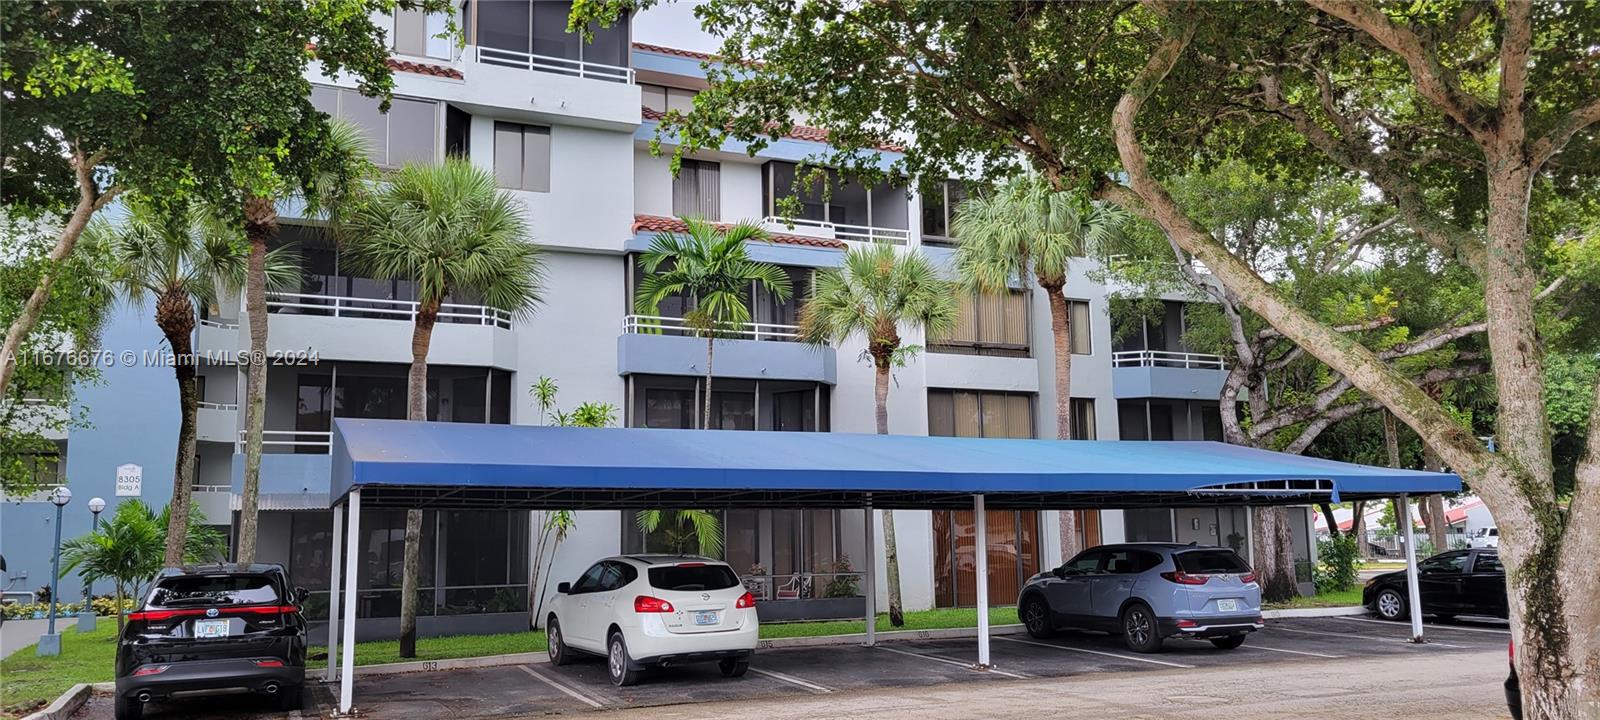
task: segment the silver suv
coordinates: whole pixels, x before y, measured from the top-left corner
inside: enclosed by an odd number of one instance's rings
[[[1247,633],[1263,628],[1260,606],[1261,593],[1252,569],[1233,550],[1221,547],[1160,543],[1131,543],[1093,547],[1059,567],[1032,577],[1022,588],[1018,602],[1018,614],[1030,635],[1041,639],[1064,627],[1121,633],[1128,647],[1136,652],[1156,652],[1168,636],[1204,638],[1220,649],[1240,647]]]

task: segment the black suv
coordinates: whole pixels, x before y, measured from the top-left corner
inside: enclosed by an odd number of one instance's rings
[[[275,699],[283,710],[299,709],[306,654],[306,623],[297,604],[307,597],[304,588],[290,588],[284,567],[274,564],[218,564],[164,570],[156,579],[143,605],[129,615],[117,649],[115,712],[116,720],[138,720],[145,702],[199,692],[228,691],[262,693]]]

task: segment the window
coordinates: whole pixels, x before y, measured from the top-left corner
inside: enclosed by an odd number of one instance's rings
[[[1194,574],[1235,573],[1249,573],[1249,567],[1237,554],[1230,550],[1215,549],[1217,550],[1196,550],[1177,553],[1174,557],[1176,565],[1184,572]]]
[[[578,594],[598,590],[606,568],[607,562],[600,562],[590,567],[570,589],[570,594]]]
[[[1019,291],[1011,291],[1004,293],[979,293],[963,296],[955,328],[947,336],[929,341],[929,351],[941,353],[1025,357],[1029,356],[1029,294]]]
[[[933,245],[952,245],[955,241],[952,226],[955,213],[961,202],[969,195],[965,182],[954,180],[947,180],[937,184],[930,190],[922,194],[922,225],[923,243]]]
[[[547,127],[533,126],[504,122],[495,122],[494,164],[497,183],[500,187],[547,193],[550,188],[551,129]]]
[[[932,519],[934,546],[934,581],[935,603],[937,607],[969,607],[975,604],[978,578],[975,571],[976,551],[986,552],[988,559],[987,587],[990,598],[1010,598],[1018,595],[1024,582],[1039,570],[1038,511],[989,510],[985,517],[985,537],[981,543],[977,540],[976,515],[971,511],[934,511]]]
[[[409,162],[431,163],[438,159],[440,142],[439,123],[439,103],[394,96],[388,114],[379,111],[379,99],[362,96],[357,90],[314,84],[310,100],[315,108],[331,116],[349,121],[359,127],[366,141],[373,162],[381,166],[396,167]]]
[[[884,184],[869,188],[833,169],[826,170],[828,194],[824,196],[822,180],[814,178],[814,166],[801,171],[796,163],[769,160],[763,167],[764,211],[767,216],[779,216],[784,214],[782,207],[788,198],[795,197],[800,206],[795,218],[850,226],[865,227],[902,232],[874,233],[848,228],[837,230],[843,238],[863,240],[879,239],[903,243],[908,223],[909,206],[905,186]],[[795,185],[797,178],[808,181],[801,186],[797,195]]]
[[[448,37],[439,37],[446,32],[446,26],[449,16],[443,13],[427,13],[414,9],[397,9],[393,15],[392,48],[397,54],[449,59],[453,56],[452,40]]]
[[[681,163],[680,173],[673,179],[673,214],[680,217],[694,217],[714,221],[720,219],[720,163],[685,159]]]
[[[1465,568],[1468,554],[1464,552],[1457,552],[1433,557],[1419,564],[1419,572],[1426,573],[1461,573]]]
[[[1167,509],[1128,509],[1124,511],[1125,536],[1126,542],[1173,542],[1173,513]]]
[[[696,591],[717,590],[735,587],[739,582],[734,572],[724,564],[684,563],[675,566],[653,567],[647,571],[650,585],[661,590],[685,592]]]
[[[647,388],[644,392],[644,420],[643,427],[687,429],[696,427],[695,414],[694,390],[688,389],[660,388]]]
[[[1091,398],[1071,398],[1070,406],[1072,438],[1080,440],[1093,440],[1097,438],[1095,411],[1095,401]]]
[[[1090,550],[1080,554],[1060,567],[1067,575],[1079,575],[1095,573],[1105,552],[1100,550]]]
[[[929,436],[1020,438],[1034,438],[1032,395],[1023,393],[981,392],[929,389],[928,394],[929,416]]]
[[[1474,562],[1473,573],[1504,573],[1504,568],[1496,553],[1479,553]]]
[[[1093,354],[1092,339],[1092,329],[1089,301],[1068,300],[1069,335],[1068,342],[1071,354],[1088,355]]]
[[[664,113],[668,111],[676,111],[682,114],[687,114],[693,110],[693,99],[698,92],[694,90],[668,87],[649,84],[641,84],[642,98],[642,106],[658,113]]]
[[[1159,563],[1159,558],[1151,553],[1133,550],[1111,550],[1106,554],[1105,572],[1115,574],[1135,574],[1143,572],[1152,568]]]
[[[269,577],[262,575],[224,575],[220,576],[183,576],[160,581],[146,604],[151,607],[174,607],[220,605],[252,605],[276,603],[280,602],[278,591]]]
[[[467,13],[478,12],[475,22],[470,16],[463,16],[462,26],[468,30],[468,43],[490,50],[480,55],[481,62],[528,68],[530,55],[538,56],[535,70],[577,76],[579,62],[621,67],[628,67],[629,23],[625,16],[608,28],[592,23],[589,29],[594,34],[593,43],[584,43],[579,34],[566,32],[572,3],[562,0],[477,0],[468,6]],[[601,75],[605,79],[624,79],[619,76]]]
[[[1150,351],[1161,352],[1188,352],[1182,341],[1185,330],[1185,303],[1173,301],[1163,301],[1160,315],[1143,318],[1117,318],[1114,326],[1118,329],[1113,349],[1117,352]],[[1159,355],[1153,362],[1156,367],[1185,367],[1184,360]]]

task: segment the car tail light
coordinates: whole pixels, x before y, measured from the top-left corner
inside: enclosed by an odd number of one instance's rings
[[[158,666],[147,666],[137,669],[133,674],[134,678],[144,676],[162,674],[172,666],[168,665],[160,665]]]
[[[210,608],[191,608],[164,610],[149,610],[130,613],[127,618],[134,621],[159,622],[181,617],[189,617],[206,616],[209,611],[215,609],[219,616],[263,615],[298,612],[298,607],[291,605],[278,605],[274,606],[257,606]]]
[[[1178,628],[1193,628],[1198,626],[1195,621],[1186,619],[1179,619],[1176,624]]]
[[[657,598],[649,596],[637,596],[634,600],[634,609],[636,613],[669,613],[674,612],[674,608],[670,602]]]
[[[1208,583],[1209,576],[1188,574],[1181,570],[1164,572],[1159,575],[1169,581],[1180,584],[1189,585],[1202,585]]]
[[[259,660],[255,660],[254,663],[257,667],[270,668],[275,668],[284,667],[284,663],[280,660],[274,659],[263,659]]]
[[[1248,584],[1256,582],[1257,577],[1254,571],[1249,571],[1240,576],[1241,583]]]
[[[752,593],[747,591],[740,596],[736,602],[736,609],[755,608],[756,600]]]

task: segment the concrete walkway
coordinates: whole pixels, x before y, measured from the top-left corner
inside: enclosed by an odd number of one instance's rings
[[[0,627],[0,658],[4,658],[25,647],[35,644],[48,627],[48,619],[26,620],[7,620]],[[57,617],[57,632],[72,631],[75,624],[76,616]]]

